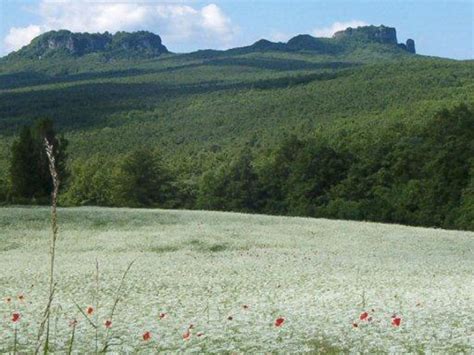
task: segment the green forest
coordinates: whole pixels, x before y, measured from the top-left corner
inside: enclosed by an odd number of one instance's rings
[[[295,50],[246,48],[226,51],[203,51],[187,54],[166,53],[157,58],[141,57],[111,58],[95,52],[78,58],[59,55],[44,59],[10,56],[0,59],[0,200],[7,204],[46,204],[51,190],[42,143],[45,136],[55,143],[62,178],[60,202],[64,206],[89,205],[205,209],[373,221],[474,230],[474,62],[425,57],[377,43],[357,43],[337,52],[318,53],[302,48]]]

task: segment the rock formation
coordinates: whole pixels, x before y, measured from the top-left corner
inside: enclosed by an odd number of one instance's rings
[[[92,53],[106,53],[112,55],[116,54],[129,55],[158,56],[164,53],[168,53],[167,48],[163,45],[159,36],[150,32],[142,31],[130,33],[126,32],[118,32],[114,35],[107,32],[101,34],[99,33],[92,34],[88,33],[74,33],[67,30],[61,30],[59,31],[50,31],[41,35],[36,38],[28,45],[19,50],[16,54],[24,57],[35,58],[41,58],[56,55],[62,55],[81,56]]]
[[[381,43],[388,44],[392,44],[397,45],[397,40],[396,29],[392,27],[387,27],[382,25],[380,26],[366,26],[355,28],[350,27],[342,31],[336,32],[333,36],[334,39],[342,39],[351,38],[364,40]]]
[[[408,39],[406,42],[406,47],[407,51],[414,54],[416,53],[415,44],[414,40],[412,39]]]
[[[363,41],[375,42],[392,45],[397,45],[401,48],[411,53],[416,53],[415,47],[415,43],[413,39],[408,39],[406,44],[402,43],[398,44],[396,29],[392,27],[382,26],[365,26],[354,28],[350,27],[344,30],[335,33],[333,36],[334,39],[343,40],[351,40],[353,39]]]

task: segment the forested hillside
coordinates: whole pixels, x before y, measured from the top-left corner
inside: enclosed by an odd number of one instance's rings
[[[66,52],[49,52],[47,58],[32,56],[28,48],[0,60],[0,180],[4,181],[0,196],[9,197],[11,146],[23,126],[45,118],[53,120],[55,127],[68,141],[68,169],[71,175],[63,189],[63,203],[76,204],[129,205],[220,209],[372,220],[454,228],[474,228],[473,166],[474,146],[474,62],[432,58],[414,54],[391,39],[351,35],[330,39],[318,39],[300,35],[283,45],[262,40],[251,46],[224,51],[203,51],[187,54],[161,53],[155,57],[140,50],[124,57],[123,48],[77,55]],[[154,152],[148,161],[159,161],[155,174],[166,175],[164,190],[153,191],[157,198],[144,201],[131,193],[134,181],[129,175],[140,169],[138,152]],[[127,37],[127,48],[142,48]]]

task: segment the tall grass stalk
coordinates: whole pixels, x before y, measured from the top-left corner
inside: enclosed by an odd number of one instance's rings
[[[120,301],[121,297],[121,292],[125,282],[126,277],[129,272],[135,261],[136,260],[132,260],[129,264],[123,274],[119,285],[115,294],[115,298],[114,301],[109,317],[110,322],[113,322],[113,319],[116,309],[117,306]],[[107,328],[105,337],[104,342],[104,346],[102,350],[100,351],[103,353],[107,352],[108,349],[110,345],[109,340],[109,338],[110,328]]]
[[[51,226],[50,255],[49,286],[49,295],[47,307],[45,312],[46,334],[44,345],[44,353],[46,354],[49,349],[50,321],[50,310],[55,290],[54,271],[56,247],[56,243],[58,236],[57,203],[60,182],[56,165],[56,160],[54,154],[54,148],[47,138],[44,138],[45,149],[48,160],[50,172],[53,184],[53,189],[51,193]],[[40,332],[38,336],[38,340],[37,353],[41,346],[41,341],[44,330],[44,325],[40,327]]]
[[[68,351],[67,353],[68,355],[72,354],[74,341],[75,337],[75,333],[76,327],[77,324],[75,318],[72,322],[72,327],[71,334]]]
[[[96,269],[95,280],[96,284],[95,297],[95,323],[98,324],[99,301],[100,285],[99,263],[97,259],[96,258]],[[99,336],[98,334],[99,330],[97,326],[95,329],[95,354],[99,353],[98,352],[98,340]]]
[[[14,332],[14,337],[13,354],[16,355],[17,353],[17,342],[18,344],[17,335],[17,326],[15,323]]]
[[[50,293],[48,302],[43,313],[42,321],[41,321],[38,333],[37,339],[37,343],[34,354],[38,354],[42,344],[42,338],[44,334],[44,330],[50,316],[50,312],[51,306],[56,288],[56,284],[54,284],[52,293]]]

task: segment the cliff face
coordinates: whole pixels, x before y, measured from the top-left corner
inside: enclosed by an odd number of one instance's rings
[[[103,53],[107,58],[122,57],[157,57],[165,53],[170,53],[162,43],[160,36],[146,31],[132,32],[118,32],[113,35],[107,32],[101,34],[75,33],[65,30],[47,32],[37,37],[27,46],[7,56],[13,58],[17,57],[33,59],[41,59],[56,56],[69,56],[78,57],[92,53]],[[364,48],[367,44],[376,43],[400,48],[410,53],[415,53],[415,42],[409,38],[406,43],[397,43],[397,33],[394,27],[380,26],[367,26],[355,28],[348,28],[342,31],[336,32],[332,38],[318,38],[308,35],[299,35],[291,39],[286,43],[276,43],[265,40],[261,40],[252,45],[228,50],[229,53],[242,54],[261,51],[306,51],[319,54],[335,55],[348,52],[360,47]],[[219,51],[203,51],[198,55],[205,56],[214,56]]]
[[[158,56],[164,53],[168,53],[167,48],[163,45],[159,36],[149,32],[143,31],[131,33],[123,32],[119,32],[114,35],[107,32],[102,34],[74,33],[64,30],[52,31],[43,34],[34,39],[29,45],[24,47],[15,53],[15,55],[34,59],[57,55],[62,55],[81,56],[92,53],[106,53],[112,55],[131,55]]]
[[[415,43],[413,39],[408,39],[406,42],[406,48],[408,52],[416,54]]]
[[[355,28],[350,27],[342,31],[336,32],[333,36],[334,39],[358,39],[375,42],[387,44],[397,44],[397,40],[396,29],[392,27],[387,27],[382,25],[380,26],[367,26]]]
[[[306,51],[321,54],[335,55],[347,52],[359,47],[363,48],[370,43],[377,43],[394,47],[398,47],[410,53],[415,53],[415,44],[412,39],[408,39],[406,43],[402,43],[398,44],[396,30],[394,27],[380,26],[367,26],[355,28],[349,28],[335,33],[332,38],[319,38],[308,35],[298,35],[292,38],[286,43],[279,42],[277,43],[262,39],[252,45],[228,50],[228,52],[240,54],[262,51],[285,51],[289,52],[300,51]]]
[[[415,43],[413,39],[408,39],[406,44],[398,44],[396,29],[392,27],[382,26],[366,26],[355,28],[348,28],[342,31],[337,32],[333,35],[333,39],[342,40],[357,40],[381,43],[391,45],[399,45],[399,47],[411,53],[416,53],[415,47]]]

